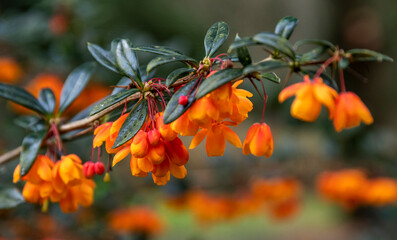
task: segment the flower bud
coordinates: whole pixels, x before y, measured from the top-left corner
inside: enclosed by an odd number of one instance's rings
[[[179,97],[179,104],[184,106],[185,105],[188,103],[188,97],[184,95],[183,95]]]
[[[101,162],[96,162],[94,166],[95,172],[95,174],[100,175],[104,174],[105,170],[105,167],[103,163]]]

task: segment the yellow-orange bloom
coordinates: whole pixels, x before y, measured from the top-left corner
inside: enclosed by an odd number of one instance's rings
[[[5,57],[1,57],[0,60],[0,82],[11,83],[17,82],[21,78],[22,74],[22,70],[16,61],[12,58]]]
[[[249,129],[246,137],[243,144],[243,154],[252,154],[255,156],[264,156],[269,157],[272,155],[274,146],[273,139],[270,128],[266,123],[254,123]]]
[[[383,177],[382,178],[372,179],[369,183],[366,189],[363,197],[366,204],[377,206],[381,206],[397,202],[397,181],[394,179]]]
[[[146,207],[142,206],[138,206],[132,208],[116,210],[110,214],[108,223],[111,229],[118,232],[125,233],[131,233],[144,234],[145,236],[149,236],[160,233],[164,229],[163,223],[159,216],[152,210]]]
[[[288,98],[294,95],[296,96],[292,104],[291,109],[291,115],[296,118],[305,121],[312,122],[316,120],[321,110],[321,106],[324,105],[326,106],[329,112],[329,117],[332,118],[333,116],[335,104],[335,99],[338,95],[336,91],[332,88],[323,83],[323,81],[321,78],[317,78],[311,81],[308,75],[304,75],[304,82],[297,83],[287,87],[281,91],[278,98],[280,102],[284,102]]]
[[[198,132],[192,140],[191,145],[190,143],[189,149],[193,149],[197,146],[203,141],[205,137],[207,137],[206,144],[206,151],[208,156],[222,156],[224,152],[225,148],[225,139],[230,143],[239,148],[242,146],[241,142],[237,134],[233,132],[230,128],[226,126],[230,122],[223,122],[219,123],[215,123],[208,129],[203,129]]]
[[[90,206],[93,202],[95,184],[93,180],[89,179],[82,179],[78,185],[72,185],[67,188],[59,202],[62,212],[67,213],[77,211],[79,205],[86,207]]]
[[[334,117],[333,122],[335,130],[339,132],[344,129],[354,127],[359,125],[362,120],[367,125],[373,123],[373,117],[368,109],[357,95],[352,92],[342,92],[336,100],[336,105],[334,113]]]

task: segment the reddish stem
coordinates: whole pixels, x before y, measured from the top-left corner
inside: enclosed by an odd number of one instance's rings
[[[325,70],[328,65],[329,65],[333,62],[337,60],[338,60],[338,56],[335,55],[325,61],[320,67],[316,73],[313,78],[313,80],[319,77]]]
[[[341,69],[339,69],[339,76],[341,87],[341,91],[344,92],[346,91],[345,83],[344,78],[343,70]]]
[[[264,97],[264,103],[261,119],[261,123],[263,123],[264,119],[265,109],[266,111],[266,106],[268,98],[268,95],[266,93],[263,81],[261,80],[260,80],[263,91]]]

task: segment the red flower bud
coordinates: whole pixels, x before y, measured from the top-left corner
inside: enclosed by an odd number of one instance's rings
[[[179,104],[182,105],[186,105],[188,102],[188,97],[183,95],[179,97]]]
[[[96,162],[95,165],[95,172],[97,175],[101,175],[104,174],[105,170],[105,167],[103,163],[101,162]]]
[[[86,178],[93,178],[95,174],[95,171],[94,162],[90,161],[85,163],[84,162],[83,169],[83,173]]]

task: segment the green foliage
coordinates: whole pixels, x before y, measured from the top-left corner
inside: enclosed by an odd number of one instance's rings
[[[88,49],[91,54],[97,62],[98,62],[105,67],[112,71],[120,74],[120,72],[117,65],[115,56],[109,51],[103,49],[99,46],[95,44],[89,43],[88,44]]]
[[[393,62],[393,59],[388,56],[385,55],[371,50],[365,49],[352,49],[345,52],[349,55],[349,60],[353,62],[354,61],[375,61],[379,62],[386,61]]]
[[[166,86],[169,87],[173,84],[179,79],[185,77],[194,72],[195,72],[195,69],[189,68],[180,68],[173,71],[167,76],[166,81]]]
[[[0,209],[8,209],[13,208],[24,202],[24,199],[20,191],[17,189],[13,187],[0,187]]]
[[[199,64],[197,60],[194,59],[184,55],[179,55],[170,55],[160,56],[153,59],[148,63],[147,67],[147,71],[148,73],[152,71],[156,68],[164,64],[175,62],[182,62],[190,64],[188,65],[192,65],[196,66]]]
[[[280,52],[284,54],[292,59],[295,59],[295,53],[292,46],[288,41],[286,38],[278,36],[278,35],[271,33],[264,32],[256,34],[253,38],[253,40],[257,43],[264,45],[269,48],[274,50],[275,51],[273,54],[274,57],[278,57],[278,53],[276,52]]]
[[[212,56],[226,40],[229,34],[229,28],[226,22],[217,22],[210,27],[207,32],[204,40],[205,52],[205,56],[208,57],[212,57]]]
[[[21,176],[25,176],[29,171],[34,163],[43,140],[47,133],[46,129],[41,131],[33,132],[25,136],[22,142],[22,151],[20,157],[20,174]]]
[[[276,26],[275,30],[275,34],[276,34],[284,38],[289,39],[295,28],[298,22],[298,19],[294,17],[290,16],[286,16],[281,19]]]
[[[277,83],[279,84],[281,81],[280,77],[279,77],[273,72],[269,73],[263,73],[259,76],[263,79],[268,80],[272,82]]]
[[[150,46],[144,47],[146,46],[141,46],[139,47],[132,47],[131,49],[135,51],[139,51],[151,53],[168,56],[171,55],[184,55],[178,51],[167,47],[161,46]]]
[[[118,92],[118,93],[111,95],[107,97],[94,107],[91,112],[90,115],[93,115],[121,101],[135,93],[138,92],[138,89],[134,88],[132,89],[130,89]]]
[[[255,72],[268,72],[275,69],[288,67],[289,65],[289,63],[279,60],[272,59],[268,59],[268,60],[257,63],[252,64],[245,67],[244,70],[244,74],[249,74]]]
[[[122,39],[117,42],[115,51],[116,57],[116,61],[118,65],[120,70],[124,73],[124,75],[132,79],[133,79],[141,85],[142,85],[142,83],[139,64],[135,52],[131,49],[132,45],[129,40],[123,39]]]
[[[239,62],[244,66],[246,66],[252,63],[252,60],[247,47],[244,45],[240,47],[237,47],[237,54]],[[236,41],[242,40],[241,39],[237,34],[235,40]]]
[[[39,99],[38,97],[39,102],[44,109],[47,115],[53,115],[56,105],[56,101],[55,96],[53,92],[50,88],[43,88],[45,89],[41,89],[39,93]]]

